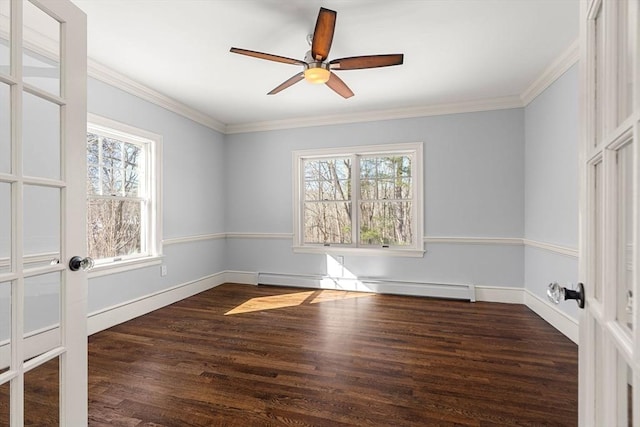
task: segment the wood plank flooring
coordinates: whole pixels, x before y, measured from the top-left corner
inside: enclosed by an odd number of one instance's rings
[[[90,337],[90,425],[243,426],[392,426],[577,425],[577,346],[523,305],[462,302],[409,297],[226,284]]]
[[[94,335],[89,338],[89,425],[94,426],[537,426],[577,426],[577,346],[523,305],[463,302],[410,297],[272,287],[226,284]],[[46,412],[46,403],[39,405]]]

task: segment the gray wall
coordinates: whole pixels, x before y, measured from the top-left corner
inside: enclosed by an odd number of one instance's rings
[[[578,66],[576,64],[525,108],[525,238],[575,249],[578,245],[578,141],[579,122]],[[545,299],[546,286],[551,282],[556,281],[564,285],[570,282],[576,283],[578,276],[578,258],[527,246],[525,253],[525,289]],[[577,319],[576,303],[566,302],[559,305],[560,309]]]
[[[225,168],[225,147],[223,135],[197,123],[99,81],[90,78],[88,85],[88,111],[95,114],[162,135],[163,139],[163,163],[162,167],[163,189],[163,239],[220,233],[225,232],[224,204],[226,183]],[[224,270],[226,264],[224,239],[175,244],[164,247],[164,263],[167,267],[168,276],[160,277],[160,266],[150,267],[112,275],[93,278],[89,280],[89,313],[177,285],[204,277]]]
[[[292,151],[302,149],[424,141],[424,181],[425,234],[431,237],[523,237],[524,226],[524,109],[495,111],[447,115],[408,119],[229,135],[225,139],[227,146],[228,181],[226,205],[227,231],[246,233],[292,233]],[[357,256],[345,256],[345,267],[358,276],[392,278],[397,280],[430,281],[496,286],[523,286],[523,250],[522,246],[428,243],[425,257],[418,259]],[[326,274],[326,258],[320,255],[292,254],[292,240],[243,238],[228,240],[228,270],[308,274]]]

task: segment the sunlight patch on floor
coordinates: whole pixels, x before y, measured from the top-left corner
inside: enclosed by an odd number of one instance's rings
[[[260,297],[253,298],[241,304],[229,311],[224,314],[229,315],[291,307],[307,304],[312,304],[372,296],[375,294],[369,293],[351,292],[336,290],[315,290],[311,291],[299,292],[289,294]]]

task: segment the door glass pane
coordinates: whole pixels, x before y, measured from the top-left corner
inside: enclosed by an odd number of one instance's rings
[[[11,172],[11,138],[10,120],[11,116],[10,109],[10,89],[8,85],[0,82],[0,173],[7,173]]]
[[[29,185],[25,185],[23,190],[24,210],[24,265],[25,269],[49,265],[59,257],[60,247],[60,190],[56,188]]]
[[[7,183],[0,183],[0,274],[6,273],[11,271],[11,185]]]
[[[24,380],[24,402],[25,426],[56,426],[60,425],[59,413],[60,387],[60,366],[59,358],[57,357],[25,373]]]
[[[23,81],[51,93],[56,95],[60,95],[60,23],[29,2],[25,1],[23,10],[24,18],[23,35],[24,39],[23,60]]]
[[[25,361],[61,345],[61,335],[59,327],[60,319],[60,273],[56,272],[43,275],[25,278],[24,283],[25,294],[24,315]]]
[[[618,83],[617,87],[618,109],[618,125],[630,115],[632,108],[634,80],[633,73],[633,33],[630,29],[632,24],[632,16],[629,9],[629,0],[615,2],[618,9],[617,23],[618,35],[617,70],[617,77]]]
[[[593,245],[594,251],[592,258],[594,285],[594,296],[597,301],[602,301],[603,286],[602,279],[603,257],[603,236],[602,232],[603,218],[603,173],[602,161],[594,165],[594,211],[593,232],[594,240]]]
[[[595,419],[595,425],[600,426],[604,425],[604,413],[602,405],[604,397],[603,391],[604,389],[604,375],[603,356],[604,358],[603,335],[602,330],[594,319],[589,320],[595,323],[594,346],[594,353],[595,357],[594,364],[595,376],[594,380],[595,388],[594,386],[595,400],[596,404],[594,409]]]
[[[632,371],[624,359],[618,354],[617,373],[617,421],[616,425],[633,427],[633,376]]]
[[[0,283],[0,373],[7,371],[10,366],[10,345],[11,323],[11,282]]]
[[[24,174],[29,176],[60,179],[60,106],[33,95],[24,92],[23,99],[23,162]]]
[[[629,330],[632,329],[633,275],[633,195],[634,191],[633,172],[633,144],[629,143],[617,152],[617,208],[618,212],[617,227],[617,321]]]
[[[0,385],[0,426],[9,426],[10,416],[9,403],[10,405],[10,394],[9,396],[10,388],[10,383],[8,382]]]
[[[604,90],[604,80],[605,58],[604,43],[605,39],[604,28],[604,18],[601,5],[596,15],[594,28],[595,34],[595,47],[594,52],[595,58],[595,94],[594,98],[595,104],[594,118],[595,144],[599,143],[602,139],[604,134],[604,101],[605,97]]]
[[[9,74],[10,56],[10,0],[0,0],[0,73],[8,75]]]

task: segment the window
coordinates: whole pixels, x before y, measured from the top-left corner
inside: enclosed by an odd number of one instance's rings
[[[295,224],[294,235],[294,249],[299,252],[330,252],[371,254],[378,253],[412,256],[423,256],[422,219],[422,143],[358,147],[343,149],[311,150],[294,152],[295,190],[294,211]]]
[[[96,116],[90,115],[87,134],[87,216],[88,255],[96,261],[96,267],[143,261],[161,254],[160,215],[160,178],[159,171],[161,147],[161,137],[132,127]]]

